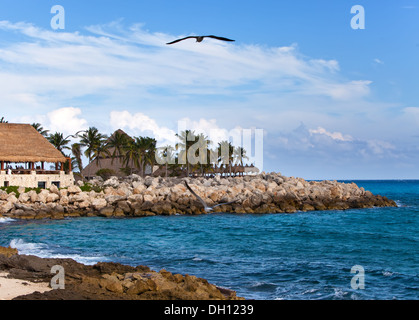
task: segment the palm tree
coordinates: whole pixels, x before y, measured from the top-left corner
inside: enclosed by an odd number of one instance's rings
[[[168,175],[168,166],[169,164],[173,164],[175,163],[174,159],[175,160],[174,148],[172,146],[168,145],[164,146],[166,147],[159,148],[160,154],[156,154],[160,159],[161,161],[158,162],[161,164],[163,164],[163,160],[164,158],[165,170],[165,176],[167,179]]]
[[[137,139],[136,137],[137,143],[137,145],[139,149],[139,158],[138,165],[139,163],[139,168],[143,177],[145,176],[145,168],[147,164],[150,164],[152,168],[156,160],[155,159],[156,145],[157,141],[153,138],[147,137],[138,137]]]
[[[192,164],[196,166],[198,168],[200,168],[201,174],[203,177],[204,173],[204,168],[208,163],[209,156],[208,151],[208,147],[211,143],[207,136],[205,136],[202,132],[195,137],[195,140],[193,146],[189,148],[188,153],[188,158],[189,160],[193,159]]]
[[[189,176],[190,170],[189,161],[187,156],[190,148],[195,144],[196,140],[195,136],[195,132],[190,130],[185,130],[180,133],[180,135],[176,133],[176,137],[178,137],[180,141],[180,142],[175,145],[176,150],[181,150],[179,151],[178,152],[178,157],[181,164],[186,164],[187,174],[188,178]]]
[[[49,130],[45,130],[40,123],[33,123],[32,125],[39,133],[45,137],[48,137]]]
[[[100,144],[96,145],[95,149],[94,147],[92,158],[96,160],[96,164],[101,168],[100,163],[100,159],[102,158],[111,157],[111,155],[108,147],[105,140],[102,140]]]
[[[83,177],[82,171],[83,171],[82,159],[81,155],[82,155],[81,149],[81,145],[78,143],[74,143],[71,147],[71,151],[75,159],[74,168],[78,168],[79,171],[81,176]]]
[[[232,144],[228,141],[222,141],[217,145],[219,145],[218,150],[219,158],[219,162],[222,162],[222,164],[229,165],[229,174],[231,177],[231,173],[232,163],[234,158],[233,157],[234,148]]]
[[[64,149],[71,149],[67,146],[70,141],[71,140],[64,139],[63,134],[57,132],[53,134],[48,136],[47,138],[49,142],[65,156],[64,151]]]
[[[8,123],[8,121],[4,120],[4,117],[1,117],[0,119],[0,123]]]
[[[140,155],[139,150],[138,139],[134,139],[134,140],[129,139],[127,143],[123,148],[123,165],[125,165],[127,169],[130,168],[129,173],[132,174],[132,169],[135,167],[139,167]]]
[[[236,165],[241,165],[239,166],[243,167],[243,159],[249,159],[246,154],[246,150],[244,148],[237,146],[239,147],[235,147],[233,153],[233,158],[236,160],[234,161]]]
[[[89,129],[85,131],[84,132],[81,136],[80,145],[87,148],[84,152],[84,154],[89,160],[89,165],[92,161],[93,155],[100,145],[106,141],[107,137],[107,136],[100,133],[97,128],[93,127],[89,127]],[[90,171],[88,174],[90,175]]]
[[[112,165],[115,158],[118,157],[118,158],[122,157],[124,153],[124,149],[128,143],[129,138],[130,139],[128,135],[123,132],[119,130],[118,130],[109,138],[107,143],[107,147],[111,150],[113,149],[113,151],[111,155],[112,159]]]

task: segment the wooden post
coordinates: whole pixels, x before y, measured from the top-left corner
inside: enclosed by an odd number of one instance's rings
[[[69,163],[69,174],[72,170],[71,158],[67,158]]]
[[[44,170],[44,162],[41,162],[41,169]]]
[[[5,170],[4,169],[4,161],[1,161],[1,171]]]
[[[60,171],[64,171],[64,164],[62,161],[61,164]]]

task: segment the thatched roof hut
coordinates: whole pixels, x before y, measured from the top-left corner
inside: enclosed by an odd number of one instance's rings
[[[0,162],[38,162],[63,163],[67,161],[66,157],[58,150],[30,124],[22,124],[0,123]]]
[[[101,156],[97,159],[92,160],[83,170],[83,175],[88,179],[93,178],[99,170],[104,169],[108,169],[112,171],[114,176],[123,177],[128,174],[120,169],[126,167],[123,162],[124,158],[122,155],[117,155],[113,158],[110,156]],[[118,129],[106,140],[107,145],[113,137],[118,134],[123,136],[129,139],[133,139],[129,135],[122,130]],[[112,147],[108,149],[109,154],[113,154],[116,149]],[[132,173],[137,173],[137,170],[133,169]]]

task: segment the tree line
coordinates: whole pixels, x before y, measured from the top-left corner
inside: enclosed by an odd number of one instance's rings
[[[164,176],[197,175],[203,175],[213,174],[222,168],[222,174],[231,176],[233,167],[237,165],[243,166],[246,155],[246,150],[239,146],[234,146],[228,141],[224,141],[214,144],[208,137],[201,133],[197,134],[192,130],[185,130],[176,135],[178,142],[173,146],[168,145],[158,148],[156,139],[145,136],[131,137],[119,129],[109,136],[100,132],[96,127],[90,127],[86,130],[77,132],[76,134],[65,137],[63,133],[58,132],[52,133],[48,130],[44,129],[40,123],[33,123],[32,126],[66,157],[71,159],[71,166],[76,174],[82,178],[86,175],[90,176],[97,172],[84,172],[83,155],[88,159],[89,164],[93,162],[100,166],[100,160],[104,158],[110,158],[112,163],[117,159],[122,165],[121,172],[127,175],[135,172],[145,177],[147,165],[151,167],[158,165],[162,168]],[[70,138],[78,139],[78,142],[71,142]],[[2,116],[0,122],[6,122]],[[68,169],[69,163],[65,167]]]

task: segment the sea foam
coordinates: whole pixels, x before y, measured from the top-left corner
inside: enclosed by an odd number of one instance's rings
[[[58,252],[47,245],[42,243],[36,243],[26,242],[21,239],[13,239],[10,243],[10,247],[18,250],[19,254],[26,255],[31,255],[43,258],[68,259],[72,259],[80,263],[87,265],[93,265],[100,262],[109,260],[102,256],[84,256],[79,254],[63,253]]]

